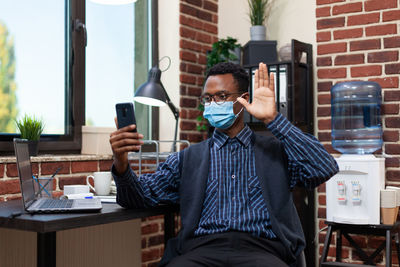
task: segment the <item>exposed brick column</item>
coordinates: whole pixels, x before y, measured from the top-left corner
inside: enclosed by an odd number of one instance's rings
[[[318,103],[317,107],[318,137],[331,153],[336,153],[331,146],[330,89],[336,82],[356,80],[374,81],[379,83],[383,90],[383,102],[382,121],[384,132],[384,144],[383,151],[394,158],[386,158],[386,184],[400,186],[400,167],[399,163],[400,151],[399,135],[400,121],[399,113],[400,93],[399,87],[400,69],[399,53],[400,43],[399,29],[400,15],[400,0],[367,0],[362,1],[344,0],[316,0],[317,4],[316,12],[317,26],[317,73]],[[326,209],[325,186],[321,186],[318,190],[318,214],[320,229],[324,227],[323,221],[326,217]],[[348,244],[344,244],[342,257],[350,262],[359,262],[360,260]],[[374,248],[377,238],[368,238],[359,235],[357,238],[364,247]],[[319,235],[320,249],[321,254],[325,231]],[[393,266],[398,266],[397,256],[393,253]],[[382,260],[380,264],[384,264],[384,258],[382,253]],[[335,254],[331,248],[329,255]]]
[[[180,139],[188,140],[191,142],[199,142],[205,139],[207,133],[196,131],[196,118],[202,113],[197,109],[199,102],[198,98],[201,94],[204,81],[204,72],[206,64],[206,52],[211,49],[212,43],[217,42],[218,26],[218,0],[180,0],[180,94],[180,105],[181,109],[180,118]]]

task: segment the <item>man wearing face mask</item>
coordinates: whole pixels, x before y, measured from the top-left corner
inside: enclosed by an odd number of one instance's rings
[[[177,238],[168,243],[161,265],[176,266],[288,266],[294,263],[297,257],[306,246],[300,222],[294,206],[291,190],[296,184],[311,189],[326,181],[338,171],[336,161],[313,136],[303,133],[280,114],[276,110],[273,75],[268,76],[266,65],[261,63],[255,74],[255,89],[252,103],[249,103],[248,84],[248,74],[238,65],[230,63],[219,63],[210,69],[207,75],[203,93],[199,100],[205,105],[204,116],[215,129],[212,137],[177,153],[172,154],[165,162],[160,164],[156,172],[137,177],[129,167],[127,156],[128,151],[136,151],[140,148],[142,135],[130,132],[136,125],[127,126],[111,134],[110,141],[114,155],[114,162],[112,170],[117,186],[117,202],[122,206],[130,208],[155,206],[161,203],[179,203],[182,226]],[[257,119],[264,122],[266,127],[274,136],[268,137],[256,135],[244,122],[244,109]]]

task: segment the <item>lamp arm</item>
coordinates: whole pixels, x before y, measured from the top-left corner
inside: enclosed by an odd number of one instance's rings
[[[179,109],[173,104],[168,95],[162,83],[160,81],[161,86],[163,89],[165,94],[166,100],[166,102],[173,114],[176,120],[179,118]]]

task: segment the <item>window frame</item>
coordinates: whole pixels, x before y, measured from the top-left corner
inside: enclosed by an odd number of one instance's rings
[[[85,5],[86,1],[78,0],[65,0],[68,29],[65,33],[66,40],[65,45],[66,72],[65,75],[65,105],[66,109],[64,114],[65,118],[65,130],[66,134],[62,135],[42,134],[39,144],[39,155],[48,153],[57,154],[80,154],[82,145],[82,128],[85,124],[85,62],[86,58],[85,49],[85,39],[84,30],[75,28],[75,23],[78,19],[85,25],[86,6]],[[151,1],[151,19],[152,23],[151,27],[152,43],[149,45],[152,53],[152,65],[157,65],[158,59],[158,0],[143,0],[146,1]],[[12,134],[2,133],[0,136],[0,155],[14,155],[13,138],[21,136],[18,134]],[[159,120],[158,109],[153,107],[150,115],[152,124],[151,138],[154,140],[158,139]]]

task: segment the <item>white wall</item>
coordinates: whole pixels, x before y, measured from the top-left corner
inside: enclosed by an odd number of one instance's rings
[[[171,65],[168,70],[162,73],[161,80],[171,100],[176,107],[179,108],[179,104],[180,98],[179,93],[180,89],[179,76],[179,0],[158,0],[158,17],[159,21],[158,25],[159,29],[159,57],[168,56],[171,58]],[[168,106],[160,107],[160,130],[159,132],[160,140],[173,140],[174,136],[175,123],[175,119]],[[160,68],[163,69],[167,64],[167,60],[164,59],[160,64]],[[170,149],[170,144],[165,148]],[[179,131],[178,133],[178,140],[179,138]]]

